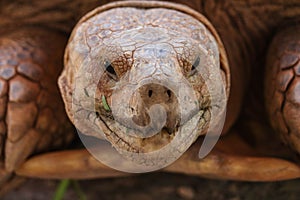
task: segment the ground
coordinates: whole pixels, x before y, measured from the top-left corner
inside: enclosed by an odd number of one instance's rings
[[[266,200],[270,199],[275,200],[294,200],[299,199],[300,193],[300,179],[294,180],[267,183],[253,182],[242,182],[218,180],[212,180],[196,177],[177,174],[157,173],[150,173],[131,177],[80,181],[79,183],[88,200],[153,200],[178,200],[182,199],[211,200],[246,200],[261,199]],[[22,199],[27,200],[52,200],[56,188],[59,182],[57,181],[32,179],[4,196],[4,200],[18,200]],[[72,187],[69,187],[65,196],[64,200],[76,200],[78,198]]]

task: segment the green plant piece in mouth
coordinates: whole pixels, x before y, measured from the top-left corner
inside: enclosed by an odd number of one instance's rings
[[[106,98],[103,94],[102,96],[102,103],[104,107],[105,110],[107,111],[111,111],[111,110],[106,100]]]

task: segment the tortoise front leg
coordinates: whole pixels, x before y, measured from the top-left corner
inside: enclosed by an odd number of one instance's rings
[[[20,27],[12,29],[1,30],[0,39],[0,145],[1,149],[0,153],[1,163],[0,184],[9,180],[15,169],[19,167],[29,156],[35,153],[47,150],[51,147],[57,148],[69,142],[73,138],[72,127],[67,118],[58,89],[56,82],[62,66],[62,59],[63,51],[66,39],[63,35],[57,32],[34,27]]]
[[[293,163],[283,159],[271,157],[258,153],[255,149],[245,142],[241,138],[236,132],[231,132],[228,136],[219,141],[211,153],[203,159],[199,159],[198,156],[200,141],[196,142],[188,151],[184,153],[182,157],[169,166],[162,170],[166,172],[190,174],[191,175],[212,178],[254,181],[274,181],[291,179],[300,177],[300,167]],[[56,152],[39,155],[30,159],[21,166],[16,172],[19,176],[35,178],[56,179],[79,179],[102,178],[124,176],[129,176],[129,174],[115,170],[104,165],[96,159],[85,149],[79,150],[72,150]]]
[[[293,149],[300,153],[300,25],[292,26],[287,27],[283,27],[283,31],[279,32],[274,38],[269,50],[267,59],[265,75],[265,102],[271,124],[274,129],[281,134],[281,136],[286,144],[290,145]]]

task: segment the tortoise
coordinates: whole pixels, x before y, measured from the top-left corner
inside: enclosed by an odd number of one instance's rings
[[[300,148],[300,78],[300,1],[277,1],[273,3],[261,1],[207,1],[195,0],[189,1],[175,0],[171,2],[157,1],[72,1],[54,0],[50,2],[30,1],[21,3],[15,0],[1,2],[1,18],[0,43],[0,91],[1,163],[0,184],[3,192],[27,177],[58,179],[66,178],[81,179],[122,176],[129,176],[128,172],[144,172],[160,169],[167,172],[183,173],[211,178],[256,181],[270,181],[300,178],[299,156]],[[84,144],[105,142],[95,153],[110,159],[103,164],[94,157],[93,146],[88,146],[88,150],[79,145],[79,140],[72,123],[75,125]],[[206,153],[199,157],[199,150],[207,141],[210,145]],[[122,163],[135,163],[133,168]],[[114,159],[108,151],[113,151]]]

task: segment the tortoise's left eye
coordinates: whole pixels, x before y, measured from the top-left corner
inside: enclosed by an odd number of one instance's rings
[[[115,80],[117,79],[117,74],[114,68],[110,62],[106,61],[105,64],[105,69],[109,76]]]
[[[200,57],[198,56],[192,65],[191,70],[189,74],[189,76],[191,76],[195,74],[197,70],[196,70],[200,63]]]

